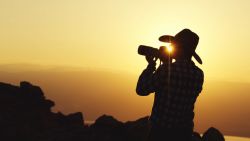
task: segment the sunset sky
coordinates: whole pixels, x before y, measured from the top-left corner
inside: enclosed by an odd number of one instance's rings
[[[195,32],[200,36],[200,42],[198,46],[197,51],[203,60],[204,65],[200,66],[204,71],[207,79],[219,79],[231,81],[245,81],[250,82],[250,75],[248,75],[250,68],[249,46],[250,28],[250,0],[223,0],[219,1],[215,0],[206,1],[200,0],[185,1],[177,0],[125,0],[107,0],[103,1],[91,0],[21,0],[0,0],[0,47],[1,45],[0,60],[0,64],[11,64],[22,63],[46,65],[61,65],[103,69],[121,70],[133,73],[138,74],[146,64],[142,56],[137,55],[137,49],[138,45],[143,44],[158,47],[162,44],[158,41],[158,37],[164,34],[170,34],[174,35],[184,28],[189,28]]]
[[[122,94],[134,92],[136,81],[140,73],[147,65],[144,57],[137,54],[137,49],[140,44],[156,47],[163,45],[158,39],[161,35],[167,34],[174,35],[186,27],[200,35],[200,41],[196,51],[203,60],[202,66],[195,62],[203,70],[205,75],[204,93],[208,92],[212,95],[203,96],[200,100],[204,103],[203,108],[198,109],[200,118],[208,123],[198,123],[206,128],[210,122],[216,121],[215,123],[224,125],[224,131],[241,135],[247,136],[246,129],[250,129],[250,124],[241,123],[234,126],[232,120],[240,118],[236,115],[223,123],[224,118],[232,115],[221,116],[217,121],[212,118],[208,121],[206,112],[217,114],[222,111],[215,104],[210,107],[212,102],[226,106],[233,107],[233,111],[237,113],[241,107],[250,103],[248,94],[250,90],[250,41],[250,0],[188,0],[111,0],[0,0],[0,71],[28,71],[36,69],[44,69],[54,67],[61,68],[81,68],[91,75],[86,76],[86,72],[78,73],[66,73],[50,74],[46,72],[32,73],[9,75],[0,76],[1,81],[17,83],[23,79],[31,81],[41,86],[48,95],[56,100],[59,109],[63,109],[68,112],[76,110],[70,104],[75,102],[84,103],[79,97],[86,97],[85,90],[90,93],[104,93],[108,95],[102,97],[110,106],[114,108],[107,112],[113,114],[118,113],[120,107],[116,107],[109,103],[114,95],[109,93],[122,91]],[[125,103],[129,101],[140,108],[132,110],[144,111],[138,115],[131,116],[124,112],[116,116],[123,120],[131,119],[149,113],[151,106],[145,104],[152,103],[153,97],[142,100],[139,96],[121,97],[116,95],[118,105],[121,99]],[[93,79],[89,76],[95,76],[99,85],[106,82],[99,78],[108,79],[113,78],[107,82],[114,83],[116,87],[109,87],[105,90],[107,84],[94,92],[88,89],[97,84],[92,80],[90,87],[84,79]],[[67,92],[71,94],[72,90],[78,94],[71,102],[67,101]],[[250,114],[243,107],[244,121],[249,120]],[[100,78],[97,74],[102,71],[119,72],[109,78],[109,73],[100,73]],[[232,97],[239,92],[245,100],[241,103],[241,99]],[[94,117],[107,111],[101,110],[88,117]],[[69,90],[66,90],[67,86],[63,82],[63,78],[70,83]],[[58,89],[65,96],[49,94],[58,92]],[[230,128],[237,127],[235,131],[228,129],[231,122]],[[69,104],[69,109],[62,104]],[[228,105],[228,101],[236,105]],[[93,100],[97,97],[87,97]],[[242,125],[247,126],[239,130]],[[86,103],[84,108],[90,106]],[[218,83],[210,83],[214,80]],[[225,99],[221,103],[219,99]],[[228,82],[222,84],[218,82]],[[227,109],[227,114],[231,112]],[[120,72],[123,76],[119,77]],[[122,107],[125,111],[126,106]],[[227,99],[229,95],[233,96]],[[120,90],[119,83],[122,87]],[[75,82],[78,82],[76,87]]]

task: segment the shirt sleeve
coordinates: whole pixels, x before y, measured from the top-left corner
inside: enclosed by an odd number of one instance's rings
[[[136,90],[137,94],[141,96],[145,96],[149,95],[149,94],[154,92],[157,91],[158,86],[159,82],[159,77],[160,79],[159,74],[161,73],[159,73],[161,66],[156,70],[155,65],[151,65],[149,64],[145,70],[144,70],[140,76],[138,81],[137,84]]]
[[[204,78],[204,74],[202,70],[200,72],[200,80],[199,85],[200,83],[199,92],[200,94],[203,88]]]

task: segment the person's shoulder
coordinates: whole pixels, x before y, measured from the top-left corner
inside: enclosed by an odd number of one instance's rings
[[[197,66],[195,65],[194,65],[196,70],[200,72],[203,72],[203,70]]]
[[[195,72],[201,76],[202,77],[204,77],[204,73],[202,69],[195,65],[194,64]]]

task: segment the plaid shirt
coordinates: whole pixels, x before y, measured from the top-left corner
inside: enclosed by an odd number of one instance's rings
[[[203,71],[196,66],[193,61],[176,61],[170,65],[162,64],[155,72],[155,65],[149,65],[142,73],[139,78],[137,85],[136,91],[138,95],[145,96],[151,93],[155,92],[154,102],[150,119],[151,123],[158,126],[168,128],[193,128],[194,108],[195,101],[202,89],[203,82],[204,78]]]

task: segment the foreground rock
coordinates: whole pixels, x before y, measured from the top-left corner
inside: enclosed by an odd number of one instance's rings
[[[52,112],[51,109],[55,104],[53,101],[46,99],[40,87],[32,85],[28,82],[21,82],[19,87],[8,84],[0,83],[0,140],[13,141],[18,141],[22,140],[29,141],[146,141],[149,130],[148,117],[144,117],[134,121],[129,121],[124,123],[117,120],[111,116],[105,115],[98,118],[95,123],[89,126],[85,125],[82,113],[76,113],[65,115],[59,112],[57,113]],[[194,141],[225,141],[223,136],[216,128],[211,128],[201,137],[198,133],[194,133]]]
[[[32,140],[42,136],[42,134],[55,131],[59,129],[61,130],[66,129],[83,127],[84,123],[83,117],[81,113],[74,113],[69,115],[65,115],[61,113],[54,113],[50,110],[55,104],[53,101],[46,99],[40,87],[34,86],[27,82],[21,82],[20,87],[11,85],[10,84],[0,83],[0,139],[13,140],[20,139],[28,140]]]
[[[206,131],[202,137],[202,141],[225,141],[224,137],[220,131],[213,127],[210,128]]]

